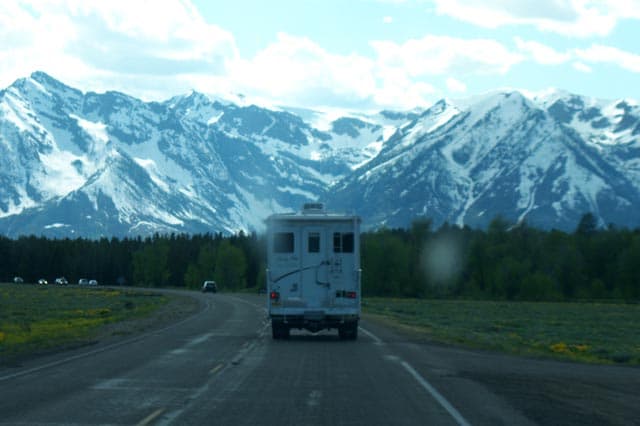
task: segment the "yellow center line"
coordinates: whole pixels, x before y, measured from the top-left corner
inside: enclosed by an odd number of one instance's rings
[[[150,424],[165,411],[165,408],[160,408],[155,411],[146,417],[138,423],[137,422],[137,426],[146,426]]]
[[[221,363],[217,365],[210,370],[210,374],[216,374],[221,368],[222,370],[223,365],[222,363]]]

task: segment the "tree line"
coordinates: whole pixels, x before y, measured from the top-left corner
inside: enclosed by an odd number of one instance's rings
[[[428,219],[415,220],[408,229],[384,229],[363,233],[361,240],[362,288],[364,296],[552,301],[584,299],[640,300],[640,230],[618,229],[614,225],[600,230],[593,215],[585,213],[573,232],[555,230],[545,231],[528,226],[524,223],[514,224],[498,217],[484,230],[445,224],[435,230]],[[28,282],[64,276],[72,283],[80,278],[97,279],[101,284],[158,287],[199,288],[205,279],[214,279],[223,290],[237,290],[264,288],[266,261],[264,236],[241,233],[231,236],[219,234],[189,235],[155,235],[146,238],[58,239],[31,236],[14,239],[0,237],[0,282],[8,282],[18,275]]]
[[[11,282],[15,276],[23,277],[24,282],[33,283],[42,278],[49,280],[63,276],[73,283],[81,278],[96,279],[100,284],[157,287],[199,288],[204,280],[215,280],[228,290],[238,290],[258,286],[258,282],[264,282],[265,258],[263,244],[256,234],[247,235],[242,232],[233,236],[224,236],[220,234],[189,235],[185,234],[155,235],[144,238],[103,238],[98,240],[84,239],[50,239],[32,236],[15,239],[0,237],[0,282]]]
[[[416,220],[409,229],[384,229],[362,235],[363,291],[365,295],[432,298],[461,298],[499,300],[556,301],[586,299],[609,299],[640,300],[640,230],[619,229],[611,225],[605,229],[598,229],[595,217],[588,213],[583,215],[574,232],[566,232],[555,230],[545,231],[530,227],[525,223],[513,224],[499,217],[494,219],[485,231],[445,224],[434,231],[430,220]]]

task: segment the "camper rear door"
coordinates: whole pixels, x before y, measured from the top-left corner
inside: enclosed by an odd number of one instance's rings
[[[303,286],[302,295],[308,307],[326,307],[329,301],[328,298],[329,286],[326,261],[328,246],[326,229],[316,226],[303,227],[303,238],[302,271],[301,282]]]

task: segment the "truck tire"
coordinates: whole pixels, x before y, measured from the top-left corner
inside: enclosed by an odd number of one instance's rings
[[[349,323],[345,324],[338,329],[340,340],[356,340],[358,332],[358,326],[357,321],[353,323]]]
[[[289,338],[290,333],[290,329],[285,325],[279,322],[272,321],[272,338],[277,340],[278,339],[285,339]]]
[[[280,324],[276,322],[272,322],[272,326],[271,324],[272,330],[272,338],[276,340],[282,338],[281,328]]]

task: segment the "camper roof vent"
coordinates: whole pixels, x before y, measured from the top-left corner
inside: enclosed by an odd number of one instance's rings
[[[302,212],[303,214],[312,213],[320,213],[324,212],[324,204],[322,203],[304,203]]]

